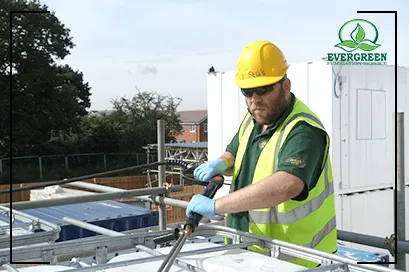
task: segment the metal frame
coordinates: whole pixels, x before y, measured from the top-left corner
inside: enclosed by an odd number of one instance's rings
[[[87,223],[76,220],[69,218],[63,218],[64,221],[83,228],[103,234],[116,237],[119,236],[123,236],[127,234],[125,234],[107,229]],[[137,245],[137,249],[138,249],[147,253],[154,256],[160,256],[164,255],[164,254],[154,250],[142,245]],[[176,263],[179,267],[184,268],[188,268],[193,266],[191,265],[179,260],[176,260]],[[193,271],[201,272],[205,272],[205,270],[203,270],[197,267],[193,267],[196,269]],[[88,267],[91,265],[86,265],[82,267]],[[158,229],[162,229],[161,225]],[[173,263],[174,259],[172,262]]]
[[[69,160],[68,162],[69,157],[73,157],[86,156],[90,157],[93,156],[102,156],[104,167],[105,170],[109,164],[107,164],[107,156],[111,155],[115,155],[117,156],[121,155],[126,156],[135,156],[135,160],[137,165],[139,164],[140,160],[139,156],[142,156],[142,162],[145,157],[147,153],[75,153],[71,154],[54,154],[56,155],[27,156],[13,157],[12,160],[31,159],[37,159],[37,162],[33,163],[38,165],[39,177],[41,181],[43,178],[43,168],[46,164],[43,164],[43,158],[59,158],[64,157],[64,168],[69,170]],[[3,162],[10,161],[10,157],[0,157],[0,173],[4,172],[3,166]]]
[[[398,112],[396,117],[395,115],[397,125],[396,132],[397,130],[396,141],[397,151],[396,155],[397,159],[397,183],[395,199],[396,203],[397,203],[396,208],[397,209],[396,214],[398,214],[397,218],[395,218],[396,222],[396,235],[398,240],[406,240],[405,209],[405,164],[404,125],[404,112]],[[398,253],[396,257],[397,268],[402,269],[406,269],[406,258],[405,254]]]
[[[166,227],[165,220],[161,220],[159,227],[136,230],[119,234],[111,231],[99,229],[99,231],[114,236],[112,237],[101,236],[78,239],[64,242],[47,244],[33,244],[41,242],[53,242],[58,239],[59,227],[28,215],[12,210],[12,215],[18,217],[21,221],[44,228],[46,232],[13,237],[13,260],[18,261],[38,258],[56,265],[58,258],[60,262],[66,258],[71,258],[71,262],[81,264],[82,268],[74,270],[85,271],[95,271],[106,268],[119,267],[145,262],[165,260],[166,256],[154,250],[153,238],[169,233],[169,230],[162,230]],[[180,257],[209,252],[213,252],[235,248],[246,248],[250,245],[257,244],[271,249],[270,257],[277,258],[292,256],[296,258],[301,258],[322,264],[319,268],[303,270],[307,271],[331,271],[336,268],[345,271],[378,271],[383,272],[402,271],[377,265],[359,264],[354,260],[277,240],[242,232],[222,226],[212,225],[200,225],[191,237],[212,236],[223,236],[233,239],[235,244],[180,253],[169,261],[174,262],[186,269],[194,271],[203,271],[199,268],[184,264],[178,258]],[[339,239],[355,243],[389,249],[392,254],[391,240],[372,236],[342,231],[338,231]],[[160,204],[161,214],[166,216],[165,204],[181,207],[187,207],[188,202],[169,198],[165,195],[157,196],[150,194],[162,194],[166,192],[140,189],[135,198]],[[152,257],[120,262],[106,265],[106,252],[136,248],[151,253]],[[121,189],[81,182],[74,182],[69,185],[107,192],[103,197],[111,197],[119,195],[129,195],[129,191]],[[401,230],[396,240],[398,255],[398,267],[404,265],[402,260],[409,251],[409,242],[400,240],[404,235]],[[19,271],[8,264],[11,250],[4,248],[4,241],[0,239],[0,262],[8,271]],[[76,258],[72,259],[73,255],[81,256],[95,254],[98,265],[92,266],[81,262]],[[401,169],[398,182],[399,199],[404,199],[404,182],[404,173]],[[161,145],[160,150],[161,154],[165,150],[162,135],[164,122],[158,120],[158,137]],[[400,115],[398,132],[399,136],[398,145],[403,145],[403,116]],[[95,226],[81,222],[70,221],[75,224],[81,225],[85,228],[95,228]],[[192,160],[186,157],[183,159],[188,162],[199,162],[203,157],[196,157]],[[48,206],[55,204],[52,200],[48,200],[41,204]],[[163,167],[160,167],[161,179],[159,183],[163,182]],[[405,226],[401,219],[399,223],[399,231]],[[187,152],[172,153],[174,158]],[[0,205],[3,210],[10,213],[8,208]],[[69,200],[77,203],[80,198]],[[154,230],[160,228],[154,232],[145,231],[149,229]],[[404,161],[400,158],[400,164]],[[381,245],[381,241],[387,244]],[[162,155],[159,159],[164,160]],[[164,188],[154,188],[159,190]],[[402,202],[397,205],[401,206]]]
[[[343,241],[355,243],[383,249],[389,250],[391,254],[394,254],[394,248],[392,247],[393,243],[390,238],[384,238],[358,233],[351,232],[342,230],[338,230],[338,239]],[[157,196],[152,198],[146,196],[134,197],[141,200],[152,202],[156,204],[161,203],[178,207],[185,208],[189,205],[187,201],[179,200],[166,197],[161,197]],[[122,191],[124,190],[107,186],[94,184],[83,182],[74,182],[69,184],[69,185],[81,188],[104,192],[111,192]],[[403,241],[399,240],[397,243],[397,251],[400,253],[409,253],[409,241]],[[223,217],[217,217],[222,221]]]
[[[144,228],[146,229],[137,230],[135,234],[119,235],[123,237],[113,237],[107,238],[103,236],[77,239],[76,240],[46,245],[34,245],[17,247],[13,246],[13,260],[18,261],[40,258],[51,263],[55,264],[56,256],[60,261],[66,258],[75,255],[94,254],[98,256],[104,255],[108,250],[122,250],[131,248],[136,245],[145,245],[154,248],[153,238],[170,232],[164,231],[148,232],[156,228]],[[387,268],[386,270],[382,267],[373,265],[367,266],[357,266],[355,261],[334,255],[321,252],[311,249],[298,246],[268,238],[257,236],[220,226],[206,225],[201,225],[194,233],[193,237],[204,236],[225,236],[240,244],[235,247],[245,247],[249,245],[244,243],[250,242],[263,245],[272,248],[272,257],[278,257],[282,254],[308,259],[312,261],[320,262],[324,264],[339,263],[338,268],[345,267],[351,271],[398,271]],[[151,258],[145,258],[132,263],[126,262],[115,264],[115,266],[128,265],[148,261],[161,260],[166,257],[155,256]],[[0,252],[0,259],[3,264],[7,263],[10,258],[10,251],[3,248]],[[310,271],[330,271],[334,266],[327,266],[328,270],[322,270],[326,267],[324,265],[317,270]],[[195,251],[194,254],[203,253],[206,251]],[[177,256],[186,256],[187,253],[182,253]],[[211,251],[219,250],[219,246]],[[224,250],[230,248],[228,245]],[[82,222],[80,224],[87,225]],[[189,255],[194,253],[190,252]]]
[[[19,210],[38,208],[64,205],[71,204],[84,203],[94,201],[108,200],[118,198],[123,198],[153,194],[164,194],[166,195],[170,192],[178,192],[183,191],[183,185],[178,185],[172,186],[165,184],[165,186],[150,188],[135,189],[131,190],[126,190],[115,192],[100,193],[89,195],[84,195],[69,197],[55,199],[51,199],[31,201],[25,201],[17,202],[12,205],[14,209]],[[8,207],[10,205],[5,203],[4,207]]]
[[[13,259],[24,260],[42,257],[44,261],[49,261],[53,264],[53,260],[57,259],[61,260],[63,256],[74,258],[81,255],[91,254],[100,255],[119,248],[126,249],[137,248],[153,255],[152,257],[143,258],[107,264],[106,262],[107,258],[102,256],[98,264],[94,266],[87,266],[80,268],[72,268],[78,271],[99,271],[103,269],[133,265],[134,264],[164,260],[167,256],[152,249],[153,245],[152,238],[174,231],[172,230],[167,230],[156,232],[142,232],[131,234],[119,233],[104,229],[87,223],[74,221],[70,219],[65,219],[79,226],[110,235],[111,237],[102,236],[87,238],[83,238],[65,242],[57,243],[50,245],[36,245],[21,247],[13,249]],[[243,232],[223,226],[205,224],[198,227],[191,237],[204,237],[221,236],[229,238],[235,241],[234,244],[225,246],[217,245],[215,247],[186,252],[179,253],[175,260],[175,265],[181,266],[185,269],[192,271],[206,271],[199,267],[194,267],[178,259],[181,257],[212,252],[222,251],[235,248],[244,248],[256,244],[271,249],[270,257],[278,259],[282,257],[291,256],[317,262],[322,264],[318,269],[307,269],[303,271],[331,271],[336,268],[352,272],[356,271],[365,272],[373,271],[386,272],[400,271],[379,265],[357,264],[355,260],[350,259],[333,254],[327,253],[277,240]],[[5,264],[5,258],[9,257],[10,252],[4,249],[0,250],[0,259]]]
[[[158,120],[157,123],[157,127],[158,127],[157,131],[158,145],[158,162],[165,162],[165,124],[164,120]],[[159,221],[159,229],[162,230],[166,229],[166,207],[164,204],[160,204],[159,207],[158,211]],[[165,165],[161,165],[157,167],[159,172],[158,181],[158,185],[159,187],[163,186],[163,183],[166,182],[166,167]]]
[[[165,158],[171,158],[183,160],[190,163],[196,163],[203,162],[208,160],[208,149],[201,147],[192,147],[176,146],[162,145],[165,152]],[[146,151],[147,157],[150,157],[152,151],[160,149],[160,145],[154,144],[150,144],[145,147],[142,147],[148,151]],[[157,170],[150,170],[151,172],[155,172]],[[177,169],[179,168],[174,168]]]
[[[145,245],[154,249],[154,244],[153,240],[156,236],[166,234],[170,231],[164,230],[165,231],[145,232],[138,232],[134,233],[126,232],[128,235],[117,237],[96,236],[71,240],[51,244],[31,245],[17,247],[13,247],[13,262],[17,262],[36,259],[41,259],[45,262],[50,262],[50,264],[56,264],[56,259],[53,257],[58,257],[58,261],[66,261],[75,256],[96,255],[100,249],[107,248],[107,252],[111,252],[129,249],[136,245]],[[0,249],[0,264],[10,263],[10,252],[9,248]]]
[[[50,223],[36,217],[14,210],[14,209],[10,211],[10,208],[2,206],[0,206],[0,210],[2,214],[6,214],[10,219],[10,215],[12,216],[11,220],[12,224],[6,226],[9,231],[11,230],[10,235],[4,235],[6,234],[0,235],[0,248],[6,248],[8,251],[10,247],[10,240],[12,241],[12,248],[27,244],[31,244],[44,243],[55,242],[59,238],[59,234],[61,229],[58,225]],[[28,231],[33,231],[29,234],[13,235],[13,231],[18,230],[16,229],[21,228]],[[17,220],[22,222],[22,225],[13,223]],[[44,231],[35,233],[34,230],[42,230]]]

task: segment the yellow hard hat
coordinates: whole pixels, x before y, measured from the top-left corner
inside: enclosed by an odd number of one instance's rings
[[[273,84],[281,80],[285,75],[289,67],[282,51],[274,44],[268,41],[262,40],[258,40],[247,45],[242,51],[238,61],[237,70],[235,77],[236,85],[240,88],[252,88],[265,86]]]

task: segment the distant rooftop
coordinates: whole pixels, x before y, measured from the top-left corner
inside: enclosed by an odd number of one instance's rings
[[[181,111],[177,113],[180,115],[181,122],[186,124],[190,123],[191,124],[196,123],[200,123],[206,119],[207,117],[207,110],[193,110],[191,111]]]
[[[92,110],[88,111],[88,116],[95,116],[106,115],[110,114],[114,112],[114,110]]]

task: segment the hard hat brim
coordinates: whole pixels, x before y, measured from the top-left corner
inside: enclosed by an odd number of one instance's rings
[[[283,74],[283,76],[273,77],[260,77],[250,78],[245,80],[237,79],[236,77],[236,85],[240,88],[245,89],[250,88],[254,88],[266,86],[273,84],[281,80],[284,76]]]

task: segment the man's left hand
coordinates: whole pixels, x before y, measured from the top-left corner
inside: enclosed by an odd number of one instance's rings
[[[186,211],[186,215],[189,217],[191,213],[191,212],[195,212],[204,216],[209,217],[214,217],[216,216],[215,211],[215,200],[198,194],[199,195],[194,195],[189,203]]]

